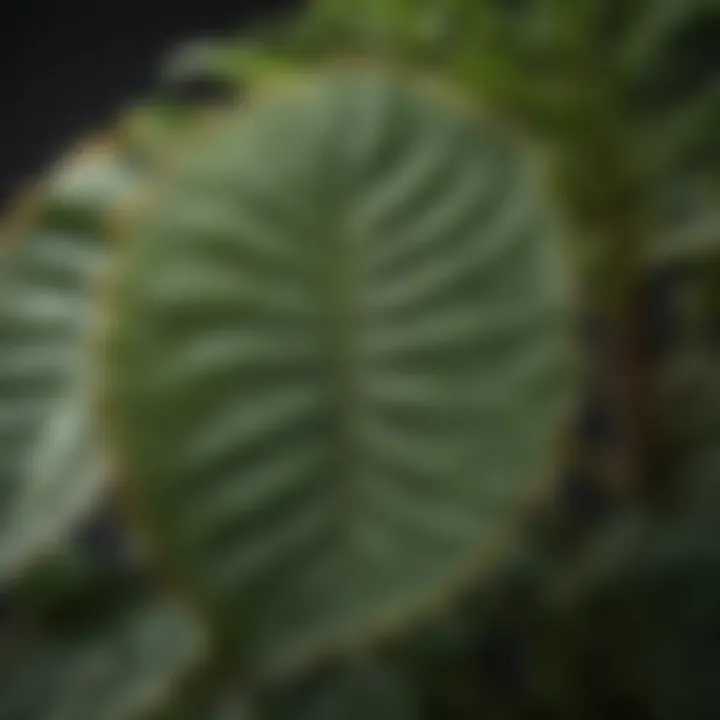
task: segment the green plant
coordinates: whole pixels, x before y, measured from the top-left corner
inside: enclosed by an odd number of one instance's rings
[[[265,720],[648,717],[715,718],[718,702],[711,681],[720,659],[702,640],[718,620],[718,554],[713,552],[718,398],[704,389],[716,381],[718,126],[718,11],[710,1],[535,0],[435,2],[320,0],[300,18],[256,38],[194,45],[169,63],[159,103],[134,110],[107,139],[74,153],[6,224],[0,311],[0,572],[7,642],[0,653],[0,720],[240,719]],[[667,348],[653,347],[651,289],[671,269],[685,270],[683,287],[671,289],[675,333]],[[614,437],[600,446],[571,420],[588,397],[600,394]],[[224,86],[227,103],[202,109],[172,99],[184,82],[199,78]],[[574,329],[591,321],[600,327],[600,350]]]

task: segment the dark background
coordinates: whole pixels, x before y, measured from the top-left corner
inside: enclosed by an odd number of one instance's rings
[[[0,0],[0,211],[5,209],[18,191],[29,183],[73,141],[101,129],[114,119],[123,106],[152,92],[158,65],[172,48],[181,41],[231,33],[298,5],[297,0],[156,0],[116,2],[81,2],[70,0]]]

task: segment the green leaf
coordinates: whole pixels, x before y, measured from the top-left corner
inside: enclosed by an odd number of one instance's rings
[[[17,246],[10,246],[1,270],[0,323],[0,578],[19,571],[30,559],[59,540],[72,522],[92,507],[108,477],[93,438],[87,385],[93,380],[86,367],[88,335],[94,321],[92,292],[108,257],[102,225],[104,215],[134,187],[135,177],[112,152],[92,145],[84,151],[73,155],[44,182],[30,225],[18,229]]]
[[[677,503],[697,514],[706,514],[714,518],[720,511],[720,484],[717,479],[720,466],[720,386],[717,369],[718,357],[693,338],[683,338],[672,357],[666,361],[659,377],[658,397],[664,410],[667,441],[670,445],[674,461],[671,478],[674,498]],[[683,320],[686,328],[693,321],[686,316]]]
[[[579,698],[590,689],[588,679],[604,678],[606,692],[630,699],[650,717],[661,719],[717,717],[720,708],[715,681],[720,670],[720,653],[714,640],[720,627],[717,610],[720,599],[720,552],[717,541],[716,521],[690,513],[631,518],[608,530],[581,560],[581,565],[572,575],[559,608],[570,651],[565,669],[567,682]],[[575,716],[586,716],[580,709]]]
[[[649,260],[653,263],[717,254],[720,244],[720,217],[717,210],[720,197],[720,55],[720,7],[711,0],[691,0],[684,2],[662,0],[643,3],[643,12],[625,39],[625,53],[635,58],[625,99],[629,144],[632,148],[650,233]]]
[[[242,89],[247,82],[261,84],[283,79],[296,73],[297,68],[278,52],[273,52],[261,44],[242,40],[208,40],[189,43],[174,52],[168,60],[162,73],[162,82],[170,86],[178,85],[188,81],[209,80],[223,83],[236,90]]]
[[[8,579],[25,570],[27,565],[65,539],[77,520],[93,509],[112,476],[98,437],[92,410],[95,378],[89,350],[96,319],[96,291],[109,261],[108,217],[133,197],[179,140],[189,134],[201,112],[187,108],[176,109],[170,119],[155,106],[141,116],[156,132],[126,130],[136,115],[127,113],[115,138],[85,143],[60,160],[37,189],[29,217],[10,225],[0,275],[0,547],[0,578]]]
[[[166,701],[166,696],[174,691],[181,679],[198,661],[206,647],[202,631],[191,617],[174,607],[155,600],[146,599],[125,606],[71,633],[44,627],[15,628],[0,653],[0,719],[7,720],[130,720]]]
[[[720,176],[715,180],[704,177],[685,177],[677,175],[663,187],[655,188],[651,203],[650,219],[653,235],[653,241],[648,249],[647,256],[648,264],[657,266],[671,262],[708,259],[720,256]]]
[[[150,530],[172,570],[210,612],[222,637],[256,673],[277,673],[329,648],[359,642],[411,621],[418,612],[446,597],[490,557],[513,528],[513,512],[550,467],[553,441],[572,381],[568,364],[567,290],[556,222],[519,143],[440,93],[370,71],[338,71],[270,97],[208,137],[127,243],[117,280],[108,344],[108,395],[127,487],[141,525]]]
[[[76,521],[94,508],[111,475],[94,431],[87,392],[69,390],[50,412],[29,453],[27,467],[12,504],[8,508],[4,524],[0,530],[0,577],[9,577],[22,570],[43,551],[54,551],[57,541],[66,539],[65,534],[72,530]]]
[[[342,661],[335,666],[299,683],[291,683],[265,695],[258,703],[260,717],[264,720],[365,720],[417,720],[420,716],[419,698],[416,689],[398,664],[384,658],[365,656]]]
[[[502,563],[485,575],[448,610],[417,629],[409,642],[404,643],[403,650],[417,670],[417,685],[422,688],[426,704],[432,709],[430,717],[453,719],[468,718],[518,718],[535,717],[548,702],[543,685],[549,658],[542,639],[547,623],[544,593],[560,567],[560,559],[543,532],[532,531],[518,544],[516,552],[504,558]]]
[[[216,682],[210,682],[208,686],[204,691],[190,697],[183,697],[175,701],[171,707],[152,716],[152,720],[256,720],[256,716],[250,708],[248,703],[232,692],[227,691]]]

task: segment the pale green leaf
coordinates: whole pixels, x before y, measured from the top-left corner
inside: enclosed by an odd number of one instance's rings
[[[513,511],[550,469],[553,439],[572,381],[568,360],[567,290],[556,221],[519,144],[501,130],[432,91],[369,71],[338,71],[269,98],[208,137],[128,242],[116,285],[108,347],[108,393],[127,486],[141,523],[157,538],[172,570],[209,611],[223,637],[257,673],[281,670],[328,648],[355,642],[409,621],[422,609],[445,598],[511,532]]]
[[[72,521],[91,508],[108,476],[103,470],[104,462],[91,438],[90,401],[85,387],[91,380],[86,364],[88,337],[93,321],[93,292],[106,261],[107,247],[102,229],[102,217],[133,188],[134,176],[111,152],[93,146],[62,163],[42,185],[36,209],[28,224],[17,229],[20,236],[7,238],[11,244],[2,264],[0,294],[0,578],[19,570],[25,562],[60,539]]]
[[[49,411],[31,449],[15,495],[5,514],[5,521],[0,529],[0,577],[8,578],[19,572],[40,553],[53,551],[58,542],[66,540],[66,534],[72,530],[77,520],[92,511],[99,499],[110,473],[92,424],[92,414],[87,392],[72,388],[57,403],[55,408]]]

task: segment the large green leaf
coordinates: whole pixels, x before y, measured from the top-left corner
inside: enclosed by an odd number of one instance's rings
[[[27,559],[60,538],[68,522],[91,507],[109,474],[104,471],[104,461],[92,440],[88,386],[91,382],[85,358],[93,316],[93,289],[106,262],[107,246],[101,224],[108,211],[134,188],[135,175],[112,150],[92,144],[63,162],[40,188],[33,215],[7,239],[9,244],[1,271],[0,314],[0,578],[18,570]]]
[[[168,565],[211,613],[221,633],[255,672],[276,672],[330,647],[358,641],[402,623],[445,596],[482,563],[512,527],[512,511],[549,469],[551,445],[569,386],[565,305],[567,292],[555,218],[539,192],[520,146],[496,127],[426,89],[369,71],[339,71],[276,94],[209,137],[172,181],[156,207],[128,239],[118,278],[108,343],[108,395],[127,486],[140,522],[155,538]]]

